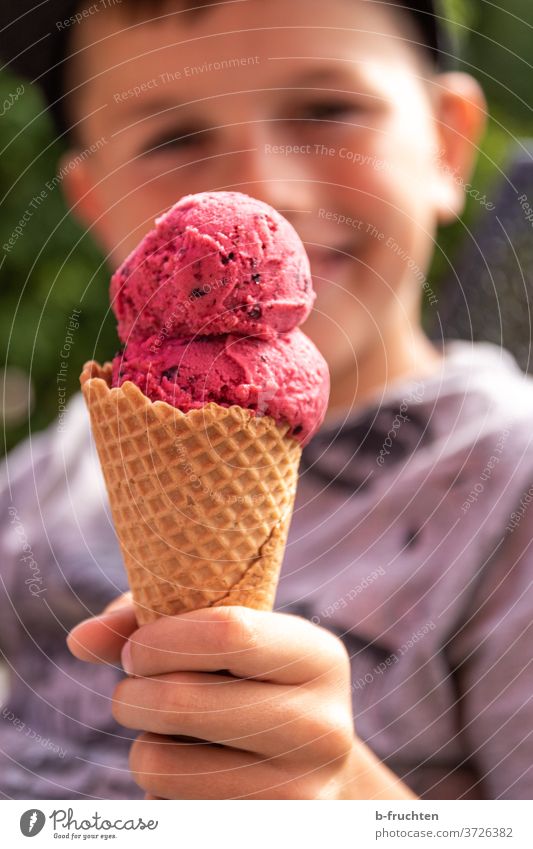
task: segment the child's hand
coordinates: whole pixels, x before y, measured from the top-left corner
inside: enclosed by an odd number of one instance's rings
[[[116,687],[113,703],[113,715],[123,726],[144,731],[131,747],[130,764],[135,780],[149,795],[168,799],[279,798],[315,799],[358,798],[414,798],[412,794],[389,772],[353,734],[349,659],[341,642],[332,634],[298,617],[237,607],[219,607],[164,618],[132,631],[130,639],[125,639],[131,623],[124,607],[100,620],[87,621],[68,639],[72,651],[83,660],[118,659],[118,645],[123,641],[122,662],[129,676]],[[174,736],[193,738],[176,740]]]

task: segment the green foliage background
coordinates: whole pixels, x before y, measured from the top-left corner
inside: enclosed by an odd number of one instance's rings
[[[30,209],[33,214],[9,254],[0,247],[0,362],[15,365],[31,375],[35,397],[30,419],[15,426],[4,428],[5,448],[9,449],[21,438],[43,427],[56,417],[58,408],[56,375],[60,368],[60,354],[67,332],[66,327],[73,308],[81,310],[79,329],[75,331],[68,364],[67,390],[68,396],[79,389],[79,375],[83,362],[95,355],[105,360],[117,350],[118,344],[113,322],[108,309],[108,273],[101,255],[93,242],[68,213],[59,185],[49,191],[46,187],[59,174],[58,160],[65,147],[57,141],[39,92],[27,85],[24,93],[1,120],[0,139],[0,246],[7,242],[26,211]],[[21,82],[6,74],[0,74],[0,106]],[[32,198],[46,191],[45,202],[31,209]]]
[[[52,126],[38,92],[27,85],[22,97],[0,117],[0,247],[7,241],[35,195],[46,189],[46,202],[34,209],[22,236],[8,254],[0,248],[0,341],[2,362],[19,367],[31,375],[36,396],[31,418],[16,426],[4,427],[6,449],[11,447],[24,436],[47,425],[57,414],[57,376],[67,320],[73,308],[81,310],[80,324],[71,351],[68,373],[68,394],[77,390],[81,363],[93,356],[106,360],[118,347],[113,321],[108,310],[108,270],[96,246],[68,214],[59,186],[49,191],[45,186],[58,172],[58,160],[65,147],[55,139]],[[481,0],[448,0],[446,8],[464,57],[463,68],[475,74],[485,88],[490,104],[491,118],[473,184],[488,195],[504,171],[507,159],[520,136],[533,136],[533,67],[531,63],[533,36],[533,0],[508,0],[496,2]],[[448,268],[481,207],[476,201],[470,201],[463,220],[441,233],[431,278],[434,289]],[[21,82],[5,72],[0,74],[0,114],[5,100]]]

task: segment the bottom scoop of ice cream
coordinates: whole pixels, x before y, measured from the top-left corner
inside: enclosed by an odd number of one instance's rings
[[[237,405],[250,410],[254,415],[269,415],[279,424],[289,423],[289,434],[304,445],[312,437],[324,419],[329,395],[329,372],[325,361],[315,346],[302,331],[295,330],[268,341],[255,337],[225,336],[197,337],[191,340],[165,339],[157,336],[138,342],[131,340],[123,353],[116,356],[113,362],[113,386],[119,386],[129,379],[152,401],[163,401],[185,412],[213,402],[226,407]]]

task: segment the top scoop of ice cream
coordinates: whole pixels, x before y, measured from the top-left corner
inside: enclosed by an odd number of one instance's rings
[[[118,320],[118,332],[121,340],[142,339],[161,333],[166,337],[182,338],[229,333],[248,334],[263,338],[273,338],[277,333],[290,331],[302,323],[311,311],[315,297],[312,287],[309,263],[305,250],[295,230],[286,219],[266,204],[241,193],[231,192],[208,192],[184,197],[165,214],[156,220],[156,226],[140,243],[113,276],[111,284],[112,306]]]

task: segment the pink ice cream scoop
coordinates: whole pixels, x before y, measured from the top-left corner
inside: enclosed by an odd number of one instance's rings
[[[113,385],[120,385],[127,380],[133,381],[151,401],[163,401],[186,412],[212,402],[225,406],[238,405],[260,415],[268,414],[278,421],[288,421],[291,425],[290,435],[306,443],[324,416],[328,399],[329,375],[326,363],[313,344],[303,332],[297,329],[268,340],[232,335],[194,338],[190,340],[170,339],[158,347],[158,337],[153,337],[139,344],[128,345],[123,355],[113,360]]]
[[[165,326],[173,336],[209,335],[235,332],[272,338],[276,333],[289,331],[300,325],[308,315],[315,301],[309,263],[304,247],[291,224],[267,204],[240,193],[232,192],[213,192],[186,196],[155,222],[156,226],[139,244],[113,276],[111,286],[112,305],[118,320],[118,333],[123,342],[157,333]]]
[[[325,415],[329,393],[329,373],[325,361],[312,342],[298,329],[309,313],[315,300],[306,252],[295,230],[281,215],[262,202],[239,193],[217,192],[186,196],[157,221],[155,226],[112,277],[112,306],[118,319],[120,338],[126,343],[125,350],[113,360],[113,387],[132,380],[151,401],[163,401],[186,412],[212,402],[225,406],[239,405],[257,415],[270,415],[279,423],[290,423],[290,434],[304,445],[318,429]]]

